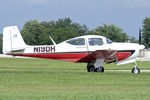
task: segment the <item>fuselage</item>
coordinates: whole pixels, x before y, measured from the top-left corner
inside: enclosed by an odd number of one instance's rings
[[[54,59],[67,61],[76,62],[89,62],[94,61],[98,58],[96,54],[94,54],[92,53],[99,50],[103,51],[107,50],[114,51],[112,55],[112,56],[104,58],[106,62],[113,62],[111,61],[119,62],[121,61],[133,59],[139,55],[139,51],[145,48],[143,47],[145,46],[133,43],[116,43],[111,41],[107,38],[102,36],[94,35],[84,35],[86,36],[82,36],[70,39],[56,45],[48,45],[30,46],[26,45],[24,50],[19,52],[13,52],[13,55],[16,56],[36,57],[41,58]]]

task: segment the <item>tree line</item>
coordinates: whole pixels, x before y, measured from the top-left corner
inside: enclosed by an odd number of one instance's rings
[[[49,22],[43,21],[44,22],[39,22],[36,20],[31,20],[25,23],[25,24],[22,30],[21,29],[21,33],[26,43],[30,45],[36,45],[51,44],[51,40],[49,38],[50,35],[57,43],[59,43],[67,39],[74,37],[83,35],[88,34],[88,27],[87,29],[86,25],[81,25],[77,23],[73,23],[70,18],[66,18],[64,19],[58,19],[58,21],[53,21]]]
[[[143,22],[142,36],[142,43],[147,47],[145,48],[150,48],[150,18],[146,17]]]
[[[23,37],[26,43],[30,45],[39,45],[48,44],[52,44],[50,39],[49,38],[50,35],[57,43],[59,43],[70,38],[72,38],[78,36],[93,34],[102,35],[107,37],[114,41],[119,42],[123,42],[129,39],[129,36],[120,28],[114,25],[109,25],[103,24],[103,25],[96,28],[97,29],[89,30],[86,25],[82,25],[78,23],[72,22],[73,21],[69,18],[65,18],[63,19],[59,19],[56,21],[47,22],[43,21],[44,22],[39,22],[36,20],[31,20],[25,23],[25,24],[22,30],[21,31]]]
[[[21,33],[26,43],[26,44],[31,45],[44,45],[44,44],[48,45],[52,44],[51,40],[49,38],[50,35],[56,42],[57,43],[59,43],[70,38],[72,38],[78,36],[93,34],[94,35],[102,35],[109,38],[113,41],[118,42],[124,42],[128,40],[130,40],[130,42],[139,42],[133,37],[129,37],[126,32],[125,32],[120,28],[115,25],[110,25],[104,24],[94,29],[90,30],[89,29],[86,25],[82,25],[78,23],[74,22],[69,18],[64,18],[54,21],[44,21],[40,22],[36,20],[30,20],[25,23],[21,31]],[[147,48],[150,47],[150,18],[146,17],[143,22],[142,31],[142,42]],[[0,52],[2,52],[2,35],[0,35]]]

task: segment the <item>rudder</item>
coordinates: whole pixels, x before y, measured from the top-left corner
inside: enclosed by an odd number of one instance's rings
[[[12,54],[13,51],[24,50],[26,45],[19,31],[17,26],[7,26],[9,27],[5,27],[3,30],[3,53],[6,54]]]

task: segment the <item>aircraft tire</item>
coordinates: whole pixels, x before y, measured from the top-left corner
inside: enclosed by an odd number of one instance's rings
[[[140,73],[140,69],[138,67],[134,67],[132,70],[132,73],[136,74]]]
[[[103,73],[104,71],[104,67],[102,66],[98,68],[96,68],[96,72],[100,72]]]
[[[87,71],[90,72],[94,72],[95,71],[95,67],[92,65],[88,66],[87,67]]]

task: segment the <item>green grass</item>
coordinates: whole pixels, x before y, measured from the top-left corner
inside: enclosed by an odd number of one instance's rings
[[[113,69],[132,69],[132,64],[117,66],[113,64],[104,64],[105,69],[106,69],[104,73],[87,73],[86,68],[86,64],[80,63],[72,63],[60,61],[51,60],[37,59],[0,59],[0,100],[149,100],[150,96],[150,73],[141,73],[136,75],[129,72],[111,72],[106,70]],[[141,69],[150,69],[150,62],[141,62],[143,63],[137,62]]]

